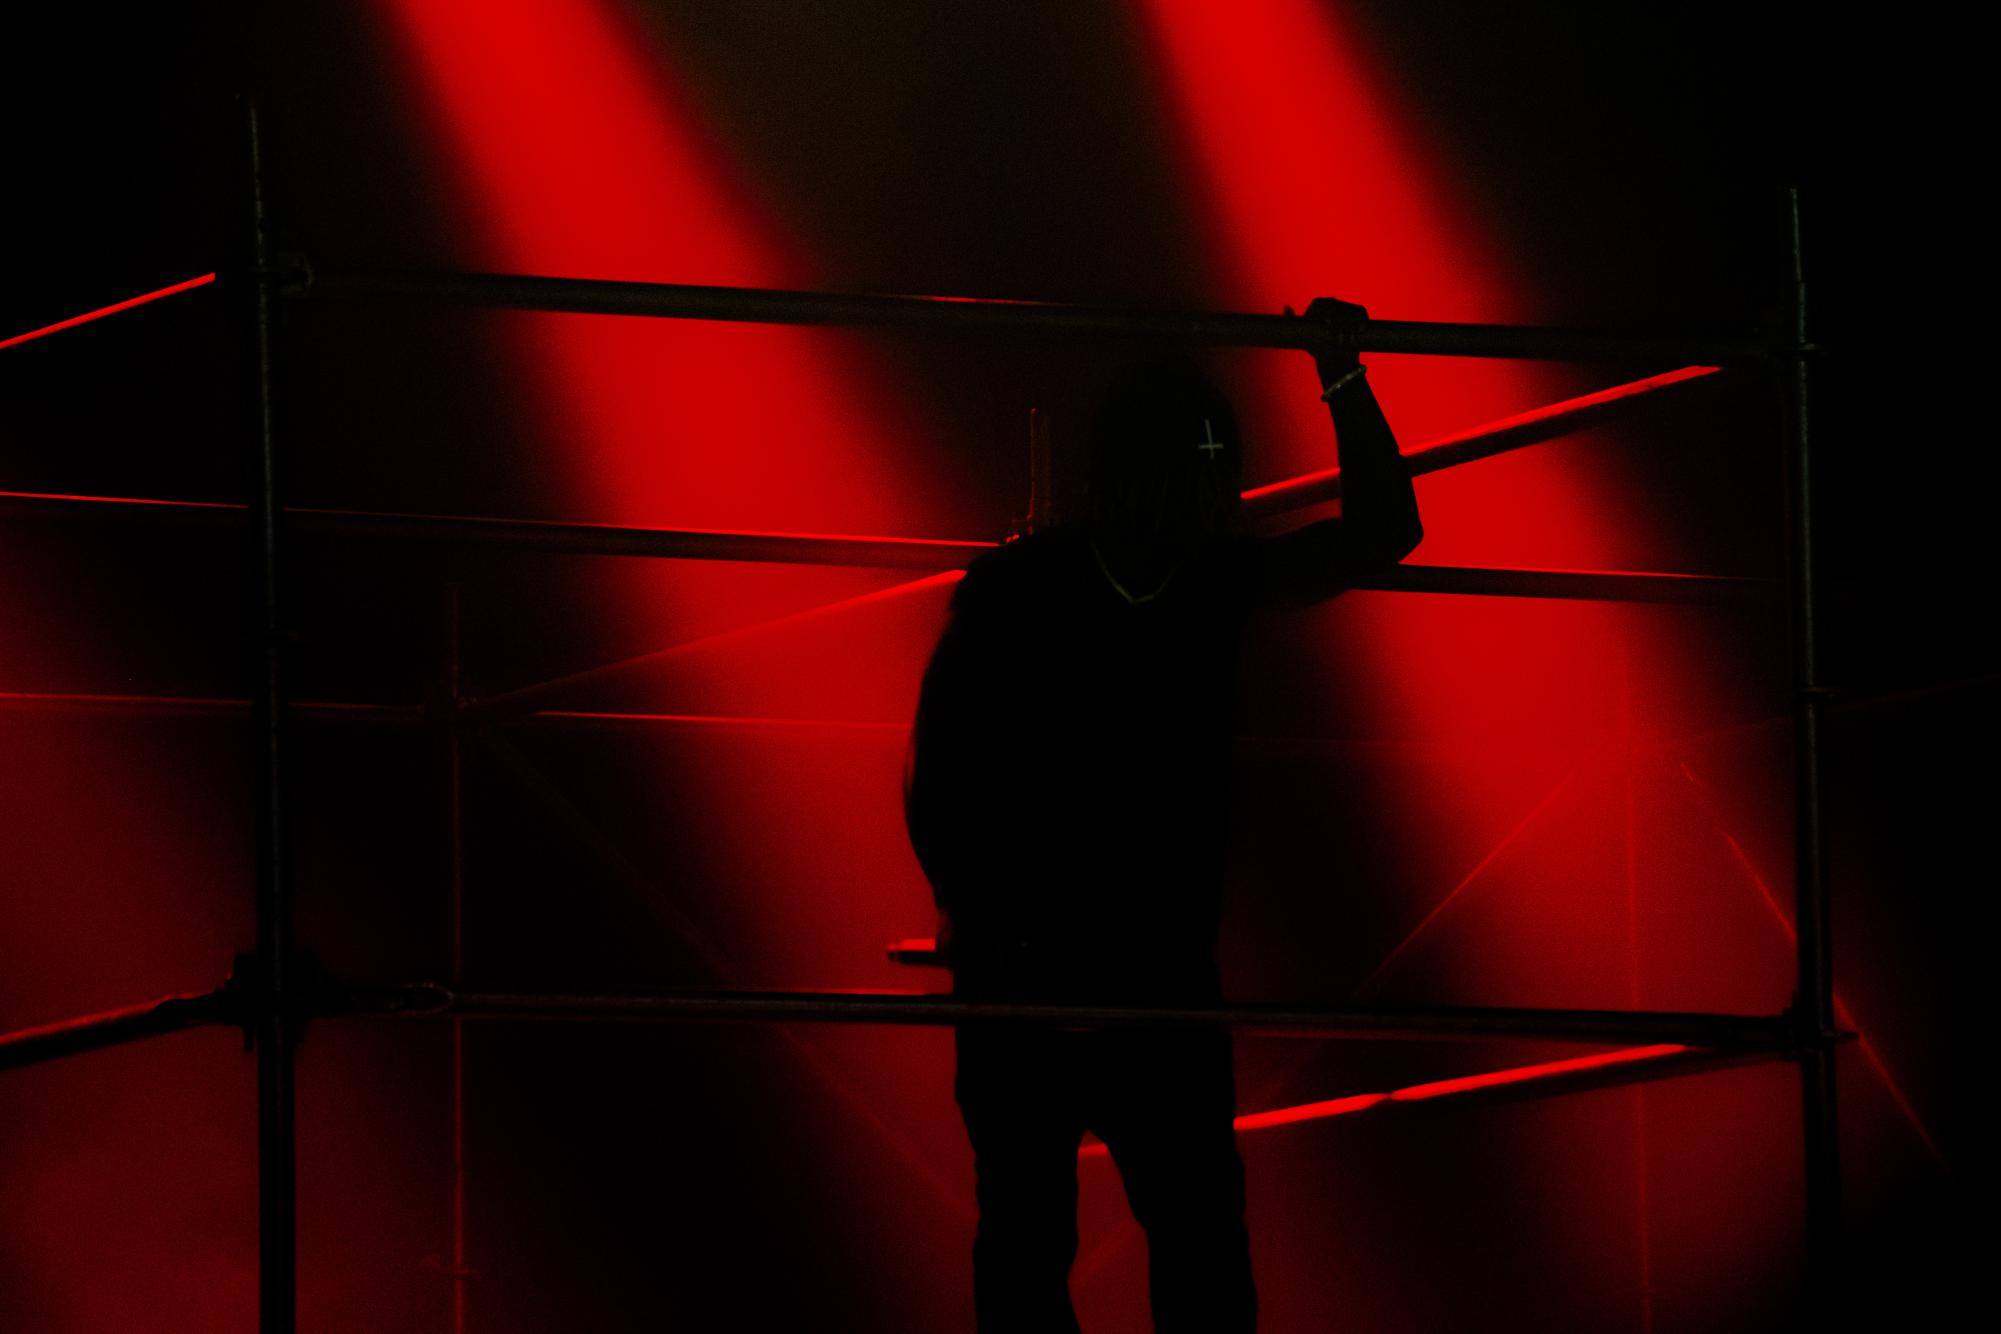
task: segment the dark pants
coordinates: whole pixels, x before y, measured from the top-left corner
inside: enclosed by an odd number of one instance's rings
[[[1244,1213],[1244,1177],[1232,1127],[1234,1093],[1228,1032],[1071,1031],[969,1026],[958,1032],[955,1090],[975,1154],[980,1218],[973,1250],[975,1301],[980,1334],[1075,1334],[1078,1328],[1068,1292],[1068,1275],[1077,1249],[1077,1154],[1086,1128],[1105,1142],[1122,1176],[1130,1208],[1148,1236],[1150,1293],[1156,1334],[1252,1334],[1257,1318]]]

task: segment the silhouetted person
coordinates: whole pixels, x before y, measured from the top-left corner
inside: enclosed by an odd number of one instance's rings
[[[1133,366],[1114,381],[1092,430],[1086,520],[1035,532],[975,561],[960,585],[921,691],[906,794],[910,836],[941,908],[941,940],[961,998],[1214,1004],[1221,995],[1214,956],[1225,861],[1235,663],[1244,619],[1259,604],[1302,604],[1338,595],[1356,575],[1398,562],[1422,536],[1412,488],[1391,432],[1354,358],[1320,361],[1343,466],[1344,515],[1265,538],[1241,530],[1238,427],[1229,400],[1185,357],[1167,357]],[[958,1031],[955,1091],[975,1154],[980,1218],[972,1257],[980,1334],[1067,1334],[1078,1330],[1067,1287],[1076,1248],[1076,1156],[1087,1128],[1107,1144],[1148,1241],[1153,1321],[1159,1334],[1247,1334],[1256,1324],[1228,1032],[1081,1031],[967,1024]],[[1315,303],[1308,315],[1365,316],[1360,307]]]

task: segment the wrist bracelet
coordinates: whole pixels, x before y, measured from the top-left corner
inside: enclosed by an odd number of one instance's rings
[[[1337,378],[1330,384],[1325,387],[1320,397],[1324,401],[1330,401],[1335,394],[1357,378],[1363,375],[1366,368],[1358,363],[1356,366]]]

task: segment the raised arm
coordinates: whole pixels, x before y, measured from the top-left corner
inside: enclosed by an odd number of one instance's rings
[[[1355,353],[1317,355],[1316,365],[1336,436],[1342,487],[1342,514],[1272,537],[1254,540],[1251,548],[1256,592],[1265,602],[1308,603],[1334,596],[1352,585],[1355,578],[1397,563],[1418,546],[1423,534],[1413,487],[1393,435]],[[1321,298],[1308,307],[1306,317],[1367,319],[1364,307]]]

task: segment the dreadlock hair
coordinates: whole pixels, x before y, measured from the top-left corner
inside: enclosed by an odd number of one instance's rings
[[[1184,353],[1151,356],[1127,366],[1112,379],[1093,424],[1087,470],[1087,508],[1093,528],[1140,539],[1180,540],[1223,532],[1236,524],[1242,469],[1237,420],[1228,396]]]

